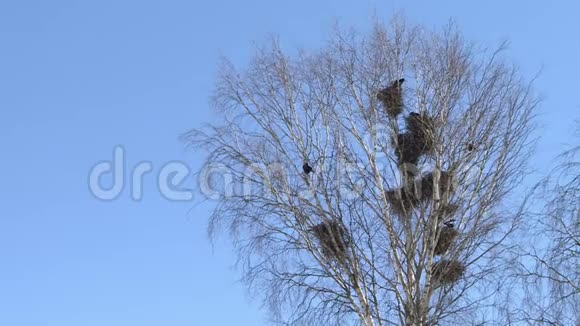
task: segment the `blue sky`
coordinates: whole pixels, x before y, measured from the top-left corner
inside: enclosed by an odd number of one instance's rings
[[[580,4],[575,1],[341,1],[182,1],[21,1],[0,1],[0,181],[0,325],[20,326],[135,325],[264,325],[265,316],[257,301],[251,301],[237,281],[238,275],[232,268],[234,259],[227,241],[218,241],[212,248],[205,234],[209,205],[194,206],[192,202],[169,202],[156,191],[155,176],[167,161],[184,160],[196,168],[200,157],[185,150],[177,138],[183,131],[215,119],[207,105],[220,54],[242,64],[250,56],[252,45],[275,33],[289,46],[314,47],[324,41],[334,20],[363,29],[368,28],[373,13],[386,19],[396,11],[403,12],[412,22],[438,27],[454,17],[469,39],[492,45],[511,39],[510,55],[528,77],[543,69],[536,86],[544,100],[539,120],[541,141],[533,163],[540,177],[557,153],[572,142],[573,120],[579,118],[580,94],[576,78],[580,75],[580,45],[578,41]],[[98,162],[111,159],[116,144],[125,147],[128,167],[149,160],[155,171],[146,177],[144,197],[139,203],[131,200],[128,186],[116,201],[102,202],[89,195],[87,181],[89,170]]]

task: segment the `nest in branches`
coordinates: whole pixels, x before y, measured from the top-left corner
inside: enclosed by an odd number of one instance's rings
[[[459,236],[459,232],[455,229],[447,226],[443,226],[440,231],[439,235],[438,240],[435,247],[434,252],[435,255],[442,255],[448,251],[454,243],[456,238]]]
[[[398,160],[398,164],[402,164],[406,163],[410,164],[417,165],[421,156],[426,152],[427,148],[425,144],[421,138],[417,137],[411,133],[403,133],[397,135],[396,139],[393,139],[393,145],[395,148],[395,154]]]
[[[430,134],[431,135],[435,134],[435,128],[436,124],[434,119],[425,113],[420,113],[412,112],[406,119],[407,129],[411,132],[417,135],[421,135],[422,134],[426,135]]]
[[[447,199],[447,197],[455,191],[455,187],[453,177],[450,173],[445,171],[440,172],[436,173],[431,172],[426,174],[421,177],[421,198],[430,199],[432,198],[436,200]]]
[[[445,172],[441,172],[438,179],[432,173],[428,173],[421,178],[419,187],[416,186],[414,182],[410,182],[409,186],[385,191],[386,198],[395,214],[401,217],[405,217],[409,216],[414,207],[422,203],[425,203],[432,199],[438,200],[444,196],[446,202],[448,196],[455,188],[452,183],[452,179],[449,173]],[[437,220],[442,219],[449,216],[453,216],[460,207],[455,204],[440,204],[440,207],[433,213]],[[437,188],[435,184],[439,185],[436,193]]]
[[[447,203],[448,204],[440,204],[439,208],[434,212],[436,219],[437,222],[446,218],[450,217],[455,216],[460,207],[460,205]]]
[[[461,279],[465,272],[466,268],[464,264],[458,261],[454,260],[447,260],[443,259],[438,262],[434,263],[431,268],[431,272],[433,279],[437,281],[437,283],[444,285],[454,283]]]
[[[429,116],[425,113],[421,113],[421,114],[413,112],[406,119],[407,128],[409,133],[413,134],[415,138],[421,142],[423,146],[423,151],[426,153],[432,153],[435,148],[435,137],[436,127],[435,120]]]
[[[340,222],[334,221],[328,221],[319,224],[313,227],[312,230],[315,236],[318,240],[320,244],[322,252],[327,259],[336,258],[341,260],[346,256],[348,247],[350,242],[350,239],[344,227]]]
[[[402,85],[405,79],[400,79],[393,82],[390,86],[383,89],[377,93],[377,99],[382,102],[385,107],[386,111],[389,116],[395,117],[402,113],[403,107]]]
[[[408,217],[414,207],[419,204],[419,201],[415,195],[413,191],[405,188],[397,188],[399,189],[390,190],[386,191],[386,199],[390,204],[393,211],[397,216],[404,217]]]

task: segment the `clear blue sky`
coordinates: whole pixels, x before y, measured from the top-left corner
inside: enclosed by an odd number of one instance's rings
[[[248,300],[232,266],[234,258],[226,241],[218,242],[213,250],[208,242],[205,229],[209,206],[166,201],[156,190],[153,177],[165,162],[182,159],[197,167],[199,157],[187,152],[177,138],[181,132],[213,119],[207,103],[220,53],[242,63],[249,57],[253,41],[261,42],[270,34],[277,34],[288,45],[312,47],[324,40],[334,19],[366,29],[372,14],[387,18],[396,10],[402,10],[412,22],[438,27],[454,17],[470,39],[494,45],[506,38],[512,41],[510,53],[529,77],[543,67],[543,72],[536,85],[545,99],[538,134],[543,137],[534,162],[541,173],[572,135],[574,118],[579,118],[580,92],[577,80],[580,75],[579,8],[578,1],[304,1],[229,0],[205,1],[20,1],[0,1],[0,205],[0,325],[21,326],[263,325],[265,317],[257,302]],[[131,201],[128,187],[115,202],[96,201],[88,192],[87,179],[90,168],[99,161],[111,159],[113,149],[118,143],[126,148],[128,166],[144,160],[152,161],[155,172],[148,177],[142,202]]]

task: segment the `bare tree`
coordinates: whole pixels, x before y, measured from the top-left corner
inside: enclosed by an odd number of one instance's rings
[[[542,211],[534,216],[532,228],[531,227],[533,243],[523,246],[520,252],[522,257],[519,276],[523,277],[524,285],[523,289],[525,294],[524,309],[515,311],[521,319],[529,322],[553,325],[578,325],[580,321],[580,162],[579,158],[580,146],[575,146],[560,155],[560,162],[550,175],[540,182],[535,190],[539,202],[544,204]]]
[[[465,324],[480,321],[505,267],[506,242],[522,220],[522,206],[506,205],[505,200],[523,177],[530,148],[529,136],[537,100],[516,69],[501,58],[504,45],[491,52],[467,43],[452,25],[436,32],[410,25],[397,17],[389,24],[376,23],[368,37],[338,29],[330,41],[317,52],[298,51],[295,55],[286,54],[276,40],[268,47],[258,49],[249,66],[240,73],[227,60],[222,64],[213,103],[225,122],[189,132],[185,138],[193,148],[205,148],[209,153],[206,167],[199,173],[206,188],[221,190],[210,222],[210,234],[228,229],[238,251],[243,278],[252,292],[262,297],[276,323],[299,325],[424,325]]]

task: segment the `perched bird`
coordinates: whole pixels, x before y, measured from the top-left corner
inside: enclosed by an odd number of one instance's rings
[[[454,228],[455,224],[455,219],[452,219],[443,223],[446,227],[450,228]]]
[[[308,162],[305,162],[303,165],[303,170],[305,174],[309,174],[309,173],[313,172],[313,168],[310,166]]]
[[[405,79],[406,78],[401,78],[401,79],[394,81],[393,82],[391,86],[392,87],[399,87],[404,83]]]
[[[466,145],[466,149],[469,151],[473,151],[477,150],[477,149],[476,145],[472,144],[473,143],[469,143]]]

